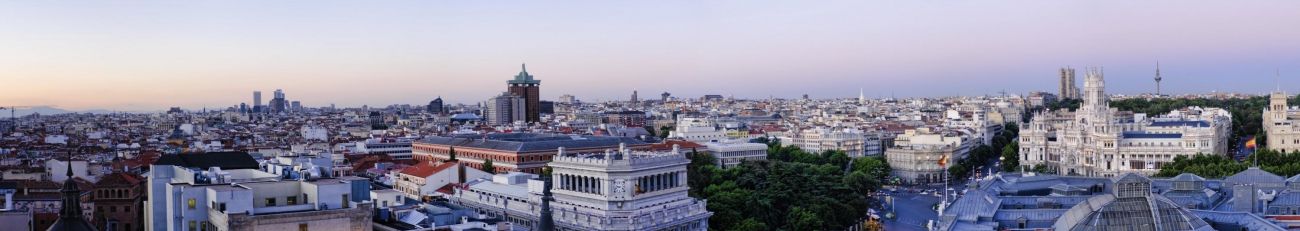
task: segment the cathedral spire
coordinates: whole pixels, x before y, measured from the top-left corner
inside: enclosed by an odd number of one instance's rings
[[[68,164],[66,174],[69,178],[64,181],[60,193],[62,194],[60,211],[59,212],[59,219],[54,222],[46,231],[83,230],[97,230],[83,218],[80,199],[81,191],[73,177],[72,164],[72,152],[69,150],[67,157]]]

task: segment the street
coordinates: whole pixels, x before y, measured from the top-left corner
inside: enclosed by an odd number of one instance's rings
[[[885,230],[924,231],[927,220],[937,220],[938,216],[937,212],[932,209],[934,205],[940,202],[941,198],[933,196],[932,194],[921,195],[920,193],[908,193],[907,190],[912,189],[920,190],[927,189],[939,189],[939,187],[915,186],[917,187],[899,187],[899,191],[895,193],[888,193],[884,199],[885,205],[885,211],[891,208],[891,203],[897,214],[897,219],[882,219],[882,224]],[[955,190],[961,190],[954,187]]]

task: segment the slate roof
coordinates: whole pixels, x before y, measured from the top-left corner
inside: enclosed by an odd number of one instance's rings
[[[576,139],[568,135],[559,135],[528,133],[499,133],[488,135],[488,140],[483,140],[481,135],[471,134],[441,137],[428,137],[417,142],[423,143],[497,150],[505,151],[522,152],[550,150],[555,150],[561,147],[572,149],[599,147],[617,147],[621,142],[629,146],[645,144],[645,142],[632,138],[626,137],[598,136],[581,136]]]
[[[1270,207],[1275,205],[1279,206],[1300,205],[1300,193],[1287,191],[1283,191],[1279,195],[1275,197],[1273,201],[1269,203]]]
[[[1228,212],[1197,210],[1190,210],[1193,214],[1201,218],[1209,220],[1218,223],[1233,223],[1253,231],[1283,231],[1287,229],[1269,221],[1254,215],[1243,212]]]
[[[1160,134],[1140,132],[1125,132],[1123,134],[1124,138],[1181,138],[1182,134],[1178,133],[1164,134]]]
[[[1246,170],[1225,178],[1223,182],[1243,183],[1262,182],[1282,182],[1285,180],[1284,178],[1262,170],[1256,167],[1251,167]]]
[[[1196,175],[1191,173],[1184,173],[1177,176],[1170,179],[1170,180],[1175,181],[1205,181],[1205,178]]]
[[[1001,199],[990,195],[980,190],[971,190],[955,202],[947,210],[945,214],[956,214],[957,220],[965,222],[976,222],[982,217],[992,217],[1001,204]]]
[[[219,167],[223,169],[257,169],[261,166],[248,152],[210,152],[208,153],[176,154],[168,155],[162,155],[154,165],[169,165],[203,169],[207,169],[211,167]]]
[[[1064,214],[1069,209],[1027,209],[1023,210],[999,210],[994,216],[994,220],[1014,220],[1023,217],[1027,220],[1054,220]]]
[[[1149,126],[1166,126],[1177,127],[1181,126],[1200,127],[1208,127],[1210,126],[1207,122],[1203,121],[1167,121],[1165,122],[1154,122]]]
[[[1150,183],[1151,181],[1147,178],[1135,173],[1126,173],[1115,177],[1111,179],[1113,183],[1122,183],[1141,182],[1145,182]]]

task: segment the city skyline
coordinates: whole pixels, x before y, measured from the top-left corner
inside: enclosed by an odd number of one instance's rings
[[[716,94],[747,98],[856,98],[860,87],[867,97],[927,97],[1056,91],[1058,68],[1104,67],[1114,94],[1155,93],[1156,61],[1160,61],[1163,94],[1223,92],[1264,93],[1278,88],[1296,94],[1294,73],[1300,73],[1300,31],[1286,30],[1300,18],[1290,13],[1300,2],[1277,2],[1174,4],[1167,2],[1062,2],[950,3],[940,8],[917,2],[883,4],[855,2],[793,3],[770,2],[722,3],[698,2],[640,3],[585,3],[583,8],[551,3],[453,3],[403,2],[380,5],[363,3],[170,3],[109,7],[108,3],[0,2],[0,22],[23,22],[0,24],[0,37],[9,38],[0,48],[0,63],[5,63],[0,103],[16,105],[52,104],[68,110],[152,111],[170,108],[224,108],[246,103],[252,107],[250,92],[282,89],[305,107],[411,104],[420,106],[440,96],[449,104],[481,102],[503,91],[501,84],[516,74],[521,63],[530,64],[530,73],[548,82],[539,98],[552,101],[567,93],[585,101],[625,100],[634,88],[650,93],[671,92],[676,98]]]

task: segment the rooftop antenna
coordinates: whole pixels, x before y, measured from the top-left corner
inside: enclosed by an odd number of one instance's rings
[[[1280,94],[1281,93],[1280,88],[1280,70],[1276,69],[1275,70],[1275,74],[1277,75],[1276,82],[1277,86],[1277,90]]]

